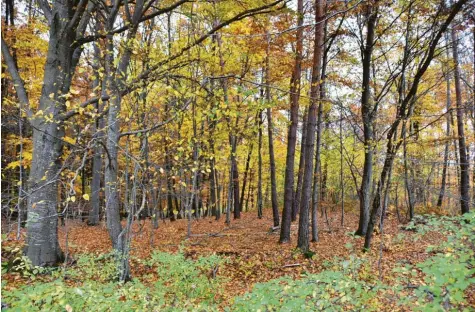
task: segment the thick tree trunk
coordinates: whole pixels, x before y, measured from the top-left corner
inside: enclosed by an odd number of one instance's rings
[[[40,266],[55,265],[63,256],[58,242],[57,225],[58,216],[57,212],[58,204],[57,182],[60,169],[60,158],[63,146],[61,139],[64,135],[64,129],[61,120],[61,116],[65,110],[65,99],[64,95],[69,93],[73,74],[82,50],[73,50],[72,45],[76,38],[76,25],[70,25],[72,5],[68,2],[55,2],[52,9],[53,13],[50,22],[49,41],[45,67],[42,91],[39,104],[39,111],[43,112],[42,116],[53,116],[51,123],[43,117],[36,117],[33,121],[33,155],[29,178],[29,190],[31,194],[28,199],[27,254],[33,265]],[[4,49],[4,43],[2,38],[2,53]],[[75,10],[84,10],[83,6]]]
[[[288,130],[287,149],[284,190],[284,205],[282,217],[281,230],[279,242],[282,243],[290,242],[290,230],[292,214],[292,203],[294,196],[294,171],[295,155],[296,137],[298,122],[299,99],[300,87],[301,69],[303,45],[303,29],[302,27],[304,19],[303,0],[297,0],[297,24],[296,45],[295,64],[291,79],[290,92],[291,103],[290,108],[290,125]]]

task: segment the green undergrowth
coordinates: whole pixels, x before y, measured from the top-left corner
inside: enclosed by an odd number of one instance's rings
[[[98,257],[94,255],[82,255],[74,266],[68,270],[60,269],[41,273],[49,275],[50,281],[39,281],[16,288],[9,288],[7,284],[2,281],[2,304],[7,307],[7,311],[144,311],[182,311],[201,310],[212,311],[217,310],[217,302],[216,298],[220,293],[223,279],[212,274],[225,260],[215,255],[201,257],[196,260],[187,259],[183,252],[173,254],[162,252],[156,252],[142,265],[155,272],[126,283],[117,283],[117,273],[113,255],[109,254]]]
[[[474,311],[467,301],[467,289],[475,283],[475,213],[457,217],[436,217],[427,215],[419,217],[404,229],[416,232],[411,237],[417,239],[429,233],[437,232],[447,238],[425,250],[430,255],[425,261],[415,264],[400,264],[394,271],[395,279],[391,286],[379,281],[377,270],[370,264],[371,260],[369,256],[358,256],[352,252],[346,259],[338,258],[324,264],[324,270],[317,274],[306,274],[297,280],[286,276],[263,283],[255,284],[252,291],[231,300],[224,309],[230,311],[377,311],[399,308],[417,311]],[[151,272],[124,284],[116,283],[116,268],[112,255],[82,255],[74,266],[65,269],[47,270],[32,267],[19,253],[14,260],[2,264],[2,272],[16,272],[29,280],[28,285],[16,287],[2,281],[2,305],[8,311],[210,311],[222,310],[223,279],[216,272],[226,259],[213,255],[189,260],[181,250],[175,254],[156,252],[147,260],[142,260],[142,265]],[[354,250],[354,246],[348,244],[347,248]]]
[[[412,222],[406,229],[416,231],[415,240],[430,232],[438,232],[448,238],[435,246],[431,246],[425,251],[432,255],[426,260],[415,265],[401,265],[395,269],[396,285],[385,285],[374,278],[378,276],[377,270],[372,270],[367,258],[350,255],[349,259],[342,261],[337,259],[332,263],[327,264],[327,269],[318,274],[307,275],[297,280],[287,277],[256,284],[251,292],[235,299],[234,304],[228,311],[385,311],[397,308],[414,311],[473,311],[475,307],[470,307],[466,299],[466,289],[475,283],[475,212],[456,217],[437,217],[429,215],[422,216]],[[422,281],[418,273],[422,273]]]

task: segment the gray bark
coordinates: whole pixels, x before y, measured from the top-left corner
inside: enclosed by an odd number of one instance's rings
[[[270,170],[271,188],[271,200],[273,215],[273,224],[276,228],[279,224],[279,220],[278,199],[277,195],[276,172],[274,151],[273,132],[272,111],[270,107],[267,107],[268,131],[269,157]],[[270,39],[268,36],[266,59],[266,68],[265,72],[266,88],[266,99],[267,105],[271,105],[270,82],[269,53],[270,55]]]
[[[360,207],[359,225],[355,234],[362,236],[366,234],[369,218],[369,211],[371,199],[371,194],[373,171],[373,157],[374,141],[373,124],[375,116],[371,102],[370,80],[371,62],[375,33],[375,28],[378,16],[377,8],[368,4],[366,13],[368,21],[367,24],[367,33],[365,45],[363,49],[363,73],[361,106],[361,110],[363,122],[364,138],[364,162],[363,173],[360,192],[361,196]]]
[[[452,43],[452,49],[454,65],[454,75],[456,99],[456,111],[459,148],[460,164],[460,195],[461,213],[468,213],[470,210],[470,200],[469,161],[469,157],[467,153],[464,130],[464,113],[463,109],[461,84],[460,73],[458,49],[458,41],[455,29],[452,27],[451,31]]]
[[[294,172],[296,137],[298,122],[299,99],[300,89],[301,72],[303,43],[303,29],[302,27],[304,19],[303,0],[297,0],[297,23],[296,44],[295,63],[290,84],[290,96],[291,100],[290,115],[290,125],[288,131],[286,163],[284,189],[284,205],[282,217],[280,238],[279,243],[286,243],[290,241],[290,230],[292,215],[292,203],[294,196]]]
[[[319,94],[319,84],[321,80],[321,68],[323,44],[323,25],[322,21],[324,17],[325,0],[318,0],[316,3],[315,22],[317,23],[315,30],[313,65],[312,70],[311,100],[311,104],[308,111],[306,144],[305,155],[305,166],[302,191],[302,199],[301,197],[297,247],[304,252],[309,251],[309,210],[312,193],[312,178],[314,174],[313,169],[313,163],[315,140],[315,131],[317,120],[317,113]]]

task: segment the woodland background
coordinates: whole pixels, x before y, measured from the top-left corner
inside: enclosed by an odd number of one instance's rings
[[[6,0],[2,4],[2,199],[2,287],[6,298],[4,307],[14,309],[101,309],[160,310],[355,309],[413,309],[470,310],[474,303],[474,248],[475,156],[475,1],[416,0],[296,1],[81,0],[63,1]]]

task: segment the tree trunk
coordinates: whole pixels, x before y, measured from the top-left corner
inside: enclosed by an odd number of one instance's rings
[[[262,179],[262,111],[259,111],[258,118],[259,121],[258,126],[258,175],[257,206],[258,217],[260,220],[263,216],[263,212]]]
[[[244,174],[243,181],[240,198],[239,203],[240,201],[240,211],[243,211],[244,197],[246,189],[246,185],[247,183],[250,165],[251,158],[253,149],[253,144],[251,143],[249,147],[249,151],[247,156]]]
[[[373,106],[371,102],[370,82],[372,53],[374,44],[375,28],[378,16],[378,12],[377,8],[367,4],[366,13],[368,19],[367,24],[367,30],[366,43],[363,52],[363,73],[361,107],[364,135],[364,161],[363,174],[360,192],[361,196],[359,221],[359,225],[355,235],[365,236],[369,219],[369,210],[371,199],[371,194],[373,171],[373,155],[374,143],[373,124],[375,115],[373,111]]]
[[[274,227],[279,226],[279,218],[278,201],[277,192],[276,173],[274,152],[273,131],[272,112],[270,107],[267,107],[268,131],[269,153],[270,174],[271,184],[271,200],[273,215],[273,223]],[[270,82],[269,53],[270,55],[270,39],[268,36],[266,59],[266,69],[265,73],[266,85],[266,99],[267,105],[271,105]]]
[[[313,163],[315,140],[315,129],[317,121],[317,108],[320,106],[318,101],[319,97],[319,84],[321,80],[321,67],[323,44],[323,24],[325,0],[318,0],[316,3],[315,22],[316,22],[314,45],[314,50],[311,85],[311,104],[308,111],[306,144],[305,155],[305,168],[303,182],[301,203],[300,204],[300,211],[298,237],[297,247],[303,252],[307,252],[309,249],[309,209],[312,192]]]
[[[292,203],[294,196],[294,167],[295,157],[296,135],[298,123],[299,98],[300,88],[301,69],[303,45],[303,29],[302,27],[304,19],[303,0],[297,0],[297,25],[296,44],[295,63],[290,84],[290,98],[291,102],[290,109],[290,125],[288,131],[286,163],[284,189],[284,205],[282,217],[281,230],[279,242],[282,243],[290,242],[290,230],[292,214]]]
[[[232,173],[233,189],[233,195],[234,219],[240,219],[240,215],[239,188],[239,175],[237,161],[237,139],[236,135],[231,135],[231,143],[232,147],[231,152],[231,159],[232,167],[233,175]]]
[[[99,224],[100,206],[101,204],[100,197],[102,174],[102,147],[100,143],[96,141],[94,148],[94,152],[92,168],[91,195],[91,207],[87,224],[93,226]],[[94,53],[94,71],[93,92],[101,88],[101,94],[105,96],[106,94],[106,89],[105,81],[100,82],[99,69],[101,66],[101,59],[99,43],[94,41],[93,45]],[[103,134],[102,130],[104,126],[103,118],[100,117],[96,119],[94,124],[95,128],[95,137],[99,140]],[[102,26],[100,22],[100,18],[97,18],[96,33],[102,30]],[[102,109],[102,105],[97,101],[96,106],[97,113],[101,115]]]
[[[64,135],[64,126],[60,117],[64,112],[66,99],[64,95],[69,93],[73,75],[82,50],[72,48],[73,43],[76,39],[77,22],[74,26],[70,24],[71,18],[72,3],[66,2],[54,2],[52,10],[54,14],[51,16],[50,25],[48,49],[44,71],[43,85],[38,110],[43,112],[43,116],[53,115],[53,121],[49,122],[43,117],[36,117],[33,121],[33,152],[29,178],[29,190],[31,194],[28,199],[27,254],[33,265],[38,266],[54,265],[61,259],[63,255],[58,243],[57,224],[58,218],[57,209],[58,205],[57,182],[57,176],[61,168],[60,159],[63,146],[61,139]],[[6,56],[4,48],[8,49],[2,40],[2,53]],[[10,73],[13,69],[8,63]],[[83,6],[75,10],[84,10]]]
[[[459,148],[460,162],[460,191],[461,199],[460,197],[461,211],[463,213],[468,213],[470,210],[470,196],[469,191],[470,187],[469,174],[469,160],[466,147],[464,128],[464,115],[461,90],[461,83],[458,50],[458,38],[455,30],[452,26],[451,32],[452,42],[452,49],[454,65],[454,75],[456,99],[456,109]]]
[[[304,173],[305,150],[307,130],[307,119],[308,114],[306,109],[303,116],[302,125],[302,133],[301,146],[300,153],[299,168],[297,179],[297,185],[296,190],[294,194],[294,198],[292,208],[292,222],[296,220],[300,206],[300,202],[302,190],[303,173]]]
[[[444,150],[444,158],[442,172],[441,182],[441,186],[437,203],[437,207],[442,207],[443,200],[445,193],[447,176],[448,162],[449,155],[450,143],[448,139],[451,131],[450,126],[451,125],[450,118],[451,114],[450,112],[451,102],[451,98],[450,79],[448,71],[445,76],[446,84],[446,112],[447,110],[446,117],[446,139]],[[446,54],[449,54],[448,49]]]

